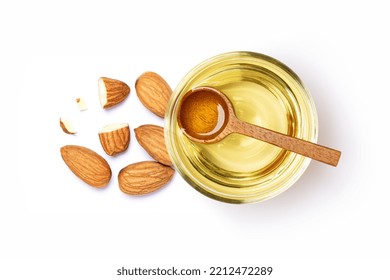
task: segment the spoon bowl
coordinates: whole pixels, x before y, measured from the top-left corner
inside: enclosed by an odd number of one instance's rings
[[[230,117],[235,116],[233,107],[228,98],[218,90],[210,87],[197,87],[188,92],[183,98],[178,111],[178,122],[184,134],[193,141],[200,143],[215,143],[220,141],[231,133],[226,128],[230,123]]]

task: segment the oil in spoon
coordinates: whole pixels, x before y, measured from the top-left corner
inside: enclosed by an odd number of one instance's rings
[[[228,115],[226,104],[220,96],[209,90],[205,90],[201,88],[196,89],[191,91],[184,96],[182,101],[178,120],[180,126],[185,132],[188,135],[198,139],[207,139],[219,134],[226,124]]]

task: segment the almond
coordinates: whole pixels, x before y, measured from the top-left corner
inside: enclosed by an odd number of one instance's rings
[[[168,166],[172,166],[172,163],[168,154],[164,138],[164,128],[156,125],[143,125],[135,129],[134,128],[136,138],[139,143],[152,158],[161,163]]]
[[[148,109],[159,117],[164,118],[165,113],[170,97],[172,93],[172,90],[165,80],[157,74],[153,72],[144,72],[137,80],[135,86],[137,95],[143,105]]]
[[[167,184],[172,178],[174,173],[173,169],[169,167],[153,161],[145,161],[128,165],[128,166],[123,168],[119,173],[118,178],[119,186],[121,191],[127,194],[134,195],[141,195],[148,194],[157,190],[161,188]]]
[[[113,156],[124,151],[128,148],[130,140],[130,131],[129,126],[126,122],[121,124],[111,124],[106,126],[99,132],[99,136],[100,142],[103,148],[107,155]]]
[[[110,167],[105,159],[95,152],[85,147],[73,145],[69,145],[61,147],[61,155],[63,159],[66,164],[74,174],[86,183],[94,187],[103,187],[107,185],[111,178],[111,171]]]
[[[66,119],[60,118],[60,126],[65,133],[70,134],[76,134],[77,132],[73,127],[73,126],[68,119]]]
[[[129,86],[125,83],[121,81],[114,79],[104,77],[100,77],[98,81],[99,91],[99,95],[100,101],[102,108],[106,109],[116,105],[124,101],[129,94],[130,90]]]
[[[78,107],[80,111],[84,111],[88,109],[88,108],[84,99],[85,98],[80,97],[78,98],[76,98],[76,102]]]

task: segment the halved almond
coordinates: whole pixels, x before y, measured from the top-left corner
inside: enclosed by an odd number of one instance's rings
[[[99,97],[102,108],[106,109],[116,105],[120,103],[126,99],[130,92],[130,87],[125,83],[121,81],[114,79],[104,77],[100,77],[98,81],[99,93]]]
[[[74,128],[73,126],[68,119],[66,119],[60,118],[60,126],[65,133],[70,134],[76,134],[77,132]]]
[[[119,153],[123,152],[128,148],[130,141],[130,131],[128,123],[120,123],[118,124],[111,124],[104,127],[99,133],[99,138],[102,146],[107,155],[113,156]]]

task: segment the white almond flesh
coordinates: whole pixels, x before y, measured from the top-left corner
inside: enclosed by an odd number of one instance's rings
[[[102,107],[103,109],[104,107],[104,106],[107,102],[107,90],[104,81],[103,77],[98,80],[99,96],[100,103]]]
[[[110,132],[123,128],[130,126],[126,123],[117,123],[115,124],[106,125],[105,128],[104,126],[100,132],[100,133],[109,132]]]
[[[80,111],[84,111],[88,109],[88,108],[84,99],[85,98],[80,97],[78,98],[76,98],[76,100],[78,107]]]

